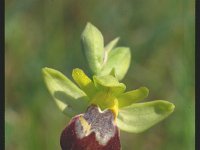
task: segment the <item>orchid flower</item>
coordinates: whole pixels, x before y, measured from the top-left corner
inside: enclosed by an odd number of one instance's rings
[[[164,100],[155,100],[148,102],[139,102],[147,97],[149,92],[148,88],[144,87],[129,91],[126,91],[126,85],[120,82],[124,77],[130,65],[131,57],[131,53],[129,47],[115,47],[119,39],[120,38],[116,38],[104,47],[103,37],[100,31],[90,23],[87,23],[82,35],[82,43],[84,52],[90,69],[93,74],[92,79],[85,74],[84,71],[78,68],[73,69],[72,74],[73,82],[62,73],[54,69],[46,67],[42,69],[43,74],[47,87],[60,110],[66,115],[71,118],[71,120],[61,134],[61,144],[62,150],[106,150],[119,150],[121,146],[119,138],[119,129],[127,132],[138,133],[143,132],[167,117],[172,113],[175,107],[174,104]]]

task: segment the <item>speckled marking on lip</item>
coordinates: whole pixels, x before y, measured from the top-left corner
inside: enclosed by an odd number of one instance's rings
[[[78,138],[82,139],[83,138],[89,135],[93,132],[95,133],[96,140],[102,145],[106,145],[109,140],[115,135],[115,131],[116,129],[114,123],[114,116],[112,112],[112,111],[109,110],[101,111],[97,106],[93,105],[89,107],[86,113],[80,116],[81,119],[77,120],[76,121],[75,128]]]

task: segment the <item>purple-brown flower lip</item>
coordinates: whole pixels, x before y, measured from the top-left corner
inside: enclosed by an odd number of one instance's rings
[[[118,129],[114,121],[114,115],[112,111],[110,110],[106,110],[102,112],[97,106],[93,105],[91,105],[86,112],[86,113],[78,115],[73,118],[72,119],[69,124],[63,131],[61,135],[61,139],[60,141],[62,149],[63,150],[120,150],[119,130]]]

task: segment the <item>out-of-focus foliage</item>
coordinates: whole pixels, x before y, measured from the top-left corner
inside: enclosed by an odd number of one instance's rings
[[[175,104],[176,108],[173,114],[169,118],[143,133],[137,134],[133,134],[121,132],[121,141],[123,146],[123,150],[179,150],[194,150],[194,37],[194,0],[170,0],[166,1],[162,0],[153,0],[149,1],[139,0],[128,0],[124,1],[120,0],[113,1],[109,0],[75,0],[71,1],[61,0],[5,0],[5,11],[5,74],[6,110],[5,114],[6,118],[5,123],[6,131],[6,150],[51,150],[60,149],[59,141],[60,135],[68,120],[59,110],[47,90],[44,84],[41,73],[41,68],[46,67],[50,67],[59,70],[69,77],[71,76],[72,69],[76,67],[81,68],[89,75],[89,70],[81,48],[80,40],[80,36],[87,22],[89,21],[96,25],[101,31],[105,38],[105,45],[115,37],[120,36],[119,45],[127,46],[131,48],[132,60],[128,72],[123,81],[127,86],[127,90],[135,89],[145,85],[150,89],[150,94],[146,101],[153,99],[165,99]]]

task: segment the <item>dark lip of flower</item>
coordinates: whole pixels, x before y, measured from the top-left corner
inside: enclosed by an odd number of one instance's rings
[[[75,126],[77,133],[78,138],[84,138],[84,137],[89,135],[92,132],[96,133],[95,134],[96,140],[102,145],[106,145],[110,138],[111,138],[114,136],[116,128],[115,129],[114,122],[114,117],[113,113],[109,110],[106,110],[102,112],[101,111],[99,108],[93,105],[94,106],[89,107],[86,113],[82,116],[80,116],[79,120],[76,121],[76,126]]]
[[[60,143],[62,148],[62,150],[119,150],[121,146],[120,144],[119,135],[119,131],[114,121],[114,115],[112,111],[107,109],[108,110],[101,111],[98,106],[92,105],[87,109],[86,113],[73,117],[69,124],[63,131],[61,135],[61,139]]]

